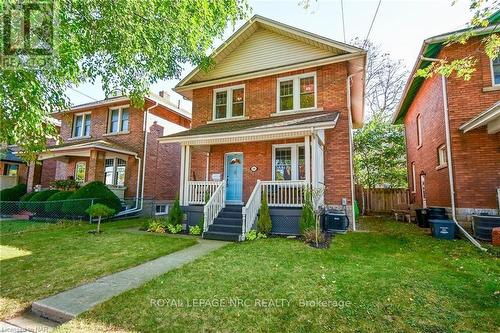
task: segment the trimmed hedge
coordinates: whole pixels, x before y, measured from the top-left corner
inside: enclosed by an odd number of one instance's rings
[[[31,212],[36,214],[40,214],[44,213],[45,209],[45,204],[42,202],[44,202],[50,197],[55,194],[59,192],[59,190],[43,190],[45,191],[36,192],[36,194],[31,197],[28,202],[24,203],[23,207],[24,206],[26,206],[26,209]]]
[[[67,201],[63,203],[62,212],[68,215],[83,216],[87,216],[86,210],[93,204],[91,199],[95,199],[93,202],[94,204],[99,203],[103,204],[114,210],[117,212],[121,211],[122,207],[120,200],[103,182],[98,181],[94,181],[82,187],[67,198]],[[88,200],[75,200],[77,199],[90,199]]]
[[[26,194],[27,188],[26,184],[19,184],[15,186],[10,188],[4,189],[0,191],[0,201],[19,201],[20,198],[25,194]]]
[[[20,202],[19,206],[21,210],[28,210],[28,203],[31,198],[39,192],[32,191],[32,192],[27,193],[22,196],[19,201],[21,201]]]
[[[62,209],[63,201],[73,194],[75,192],[69,191],[62,191],[52,195],[46,200],[45,207],[45,212],[50,213],[60,213]]]

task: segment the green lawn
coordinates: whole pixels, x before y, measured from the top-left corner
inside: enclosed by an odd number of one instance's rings
[[[143,220],[136,219],[102,224],[103,233],[99,235],[89,234],[88,231],[95,229],[95,225],[83,224],[47,224],[22,221],[1,221],[0,236],[0,319],[10,317],[29,306],[33,301],[68,289],[120,270],[124,269],[181,249],[197,242],[193,239],[172,238],[146,234],[135,234],[124,232],[120,228],[139,226]]]
[[[387,332],[498,332],[500,313],[500,266],[497,258],[487,253],[480,253],[465,241],[441,241],[433,239],[415,226],[377,219],[363,221],[362,229],[371,231],[337,236],[329,250],[314,249],[297,240],[283,239],[267,239],[226,246],[190,264],[161,276],[139,288],[120,295],[60,327],[59,332],[73,331],[100,332],[105,330],[143,332]]]

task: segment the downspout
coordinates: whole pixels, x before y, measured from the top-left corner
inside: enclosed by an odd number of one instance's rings
[[[349,151],[350,151],[349,155],[350,171],[351,193],[352,225],[353,231],[356,231],[355,205],[355,193],[354,178],[353,155],[353,135],[352,126],[351,103],[351,83],[352,77],[360,73],[361,72],[350,74],[347,78],[346,84],[347,88],[347,97],[348,117],[349,139]]]
[[[148,139],[147,123],[149,111],[153,108],[159,105],[158,101],[150,107],[146,109],[144,116],[144,124],[143,129],[145,133],[144,136],[144,143],[142,163],[142,178],[141,175],[141,158],[134,156],[139,161],[138,164],[137,182],[136,189],[136,204],[134,208],[119,213],[117,216],[133,213],[137,212],[142,211],[144,202],[144,183],[146,167],[147,137]],[[139,199],[140,201],[140,208],[139,205]],[[139,189],[141,185],[141,190]]]
[[[455,198],[454,179],[452,159],[451,148],[451,138],[449,120],[449,115],[446,78],[443,74],[441,76],[442,93],[443,101],[444,117],[447,157],[448,171],[450,190],[451,204],[452,214],[452,218],[454,222],[457,227],[468,240],[474,245],[483,251],[487,251],[487,249],[483,248],[480,243],[469,234],[458,222],[456,218],[456,207]],[[429,61],[433,62],[440,61],[440,59],[421,57],[421,60]]]

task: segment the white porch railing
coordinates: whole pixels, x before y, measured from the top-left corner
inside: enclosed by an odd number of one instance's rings
[[[308,182],[304,180],[297,180],[295,181],[261,181],[262,192],[266,194],[268,205],[272,207],[302,207],[305,202],[305,197],[306,191],[309,186]]]
[[[193,205],[205,204],[206,200],[212,196],[216,190],[222,183],[222,181],[188,181],[187,184],[188,204],[195,204]]]
[[[243,240],[248,231],[250,231],[258,215],[261,206],[262,192],[261,185],[261,181],[257,179],[257,182],[248,200],[246,205],[242,209],[242,216],[243,220],[242,229],[242,236]]]
[[[258,180],[246,204],[242,209],[243,222],[242,235],[243,240],[247,232],[251,230],[257,218],[261,205],[262,199],[262,195],[266,195],[268,204],[271,207],[302,207],[305,202],[306,191],[309,186],[308,181],[262,181]]]
[[[217,187],[204,207],[204,230],[202,231],[207,231],[209,226],[211,225],[220,212],[225,206],[225,198],[226,194],[225,187],[225,181],[221,181]]]

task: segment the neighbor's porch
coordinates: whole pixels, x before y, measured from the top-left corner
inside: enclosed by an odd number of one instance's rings
[[[140,167],[140,160],[135,152],[122,148],[104,141],[100,141],[89,143],[79,143],[71,145],[53,147],[38,156],[38,160],[42,163],[31,168],[28,177],[28,184],[34,187],[49,187],[52,182],[56,180],[62,180],[73,179],[78,183],[82,185],[94,181],[102,181],[121,199],[136,195],[136,185],[138,181],[138,171]]]

